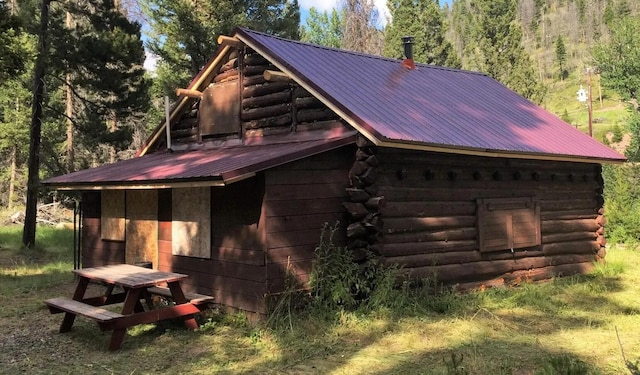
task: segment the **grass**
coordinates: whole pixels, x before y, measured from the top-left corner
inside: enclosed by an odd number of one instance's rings
[[[599,264],[591,274],[556,279],[550,282],[464,294],[447,293],[441,296],[429,296],[418,291],[403,308],[348,312],[323,315],[311,311],[294,315],[290,324],[280,329],[272,329],[261,323],[250,323],[242,314],[224,315],[212,310],[200,317],[201,328],[193,333],[173,322],[138,326],[128,331],[121,350],[113,353],[106,351],[109,335],[100,331],[92,321],[78,318],[71,333],[57,333],[62,316],[49,314],[42,301],[50,296],[71,295],[73,290],[71,237],[68,231],[38,229],[44,244],[52,244],[28,253],[19,247],[20,229],[3,227],[0,234],[0,373],[66,374],[71,373],[124,374],[172,373],[219,374],[510,374],[627,374],[616,336],[617,329],[628,361],[635,362],[640,354],[640,251],[621,247],[610,248],[606,264]]]

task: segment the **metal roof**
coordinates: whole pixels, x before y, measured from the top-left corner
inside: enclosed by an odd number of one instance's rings
[[[257,172],[355,142],[355,132],[349,132],[335,133],[325,139],[300,140],[292,139],[275,143],[246,144],[213,149],[207,148],[186,151],[158,152],[102,166],[47,179],[42,183],[56,188],[74,190],[137,188],[153,188],[191,186],[222,186],[252,176]]]
[[[238,27],[235,36],[250,47],[257,51],[315,95],[363,134],[380,146],[408,148],[480,155],[593,162],[622,162],[624,157],[489,77],[480,73],[420,64],[413,70],[405,68],[400,61],[288,40]]]

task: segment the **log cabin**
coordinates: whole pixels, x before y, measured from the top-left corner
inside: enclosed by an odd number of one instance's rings
[[[81,242],[81,267],[118,263],[150,262],[154,268],[188,274],[187,290],[214,296],[218,304],[264,315],[268,296],[282,291],[285,271],[289,269],[302,284],[307,281],[323,223],[339,223],[334,242],[351,249],[357,260],[369,252],[381,256],[387,264],[398,264],[414,278],[435,278],[443,284],[465,286],[502,285],[521,280],[537,280],[583,272],[605,256],[602,163],[624,163],[625,158],[484,74],[385,58],[293,41],[239,28],[230,36],[219,37],[220,46],[203,70],[179,94],[163,122],[150,134],[144,147],[131,159],[43,180],[51,188],[82,192]]]

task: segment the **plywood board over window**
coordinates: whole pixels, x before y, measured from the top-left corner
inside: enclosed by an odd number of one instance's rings
[[[157,269],[158,261],[158,194],[157,190],[129,190],[126,194],[126,243],[125,262],[131,264],[143,262],[152,262],[153,267]]]
[[[103,190],[101,193],[101,240],[121,241],[125,241],[125,192],[122,190]]]
[[[536,246],[541,244],[540,217],[540,209],[537,201],[533,196],[523,198],[505,198],[477,199],[477,214],[478,230],[479,250],[485,252],[507,250]]]
[[[210,202],[210,188],[206,187],[200,187],[198,188],[181,188],[173,189],[172,194],[172,254],[177,255],[211,259],[211,225]]]

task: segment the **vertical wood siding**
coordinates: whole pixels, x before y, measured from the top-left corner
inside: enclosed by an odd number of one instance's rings
[[[281,292],[283,285],[283,278],[288,265],[301,287],[307,282],[315,249],[319,243],[322,227],[326,224],[332,226],[339,222],[340,229],[334,238],[337,245],[345,245],[345,230],[347,223],[345,219],[342,204],[346,199],[346,189],[348,185],[348,169],[352,161],[355,148],[350,145],[340,149],[281,166],[265,172],[265,198],[267,253],[266,263],[267,271],[267,290],[271,293]]]
[[[125,245],[123,241],[116,241],[102,240],[101,235],[101,227],[100,223],[101,217],[101,192],[86,192],[82,194],[83,207],[81,259],[82,267],[86,268],[111,264],[124,263],[125,253]]]
[[[264,177],[259,176],[224,187],[211,187],[211,259],[172,255],[171,248],[171,190],[161,190],[159,196],[159,269],[187,274],[191,276],[184,282],[185,289],[214,296],[217,303],[253,312],[264,313],[265,279],[266,270],[264,262],[264,219],[262,213],[262,202],[264,194]]]
[[[470,283],[479,282],[500,284],[525,279],[543,279],[559,274],[569,274],[588,270],[593,261],[604,257],[604,227],[601,169],[599,165],[576,163],[462,156],[386,149],[379,149],[379,157],[381,161],[377,182],[380,195],[385,196],[387,204],[381,209],[384,222],[383,234],[375,248],[386,257],[387,263],[398,263],[413,276],[435,278],[444,283]],[[478,252],[477,199],[494,198],[521,198],[534,197],[540,205],[542,245],[522,249],[484,252]]]

